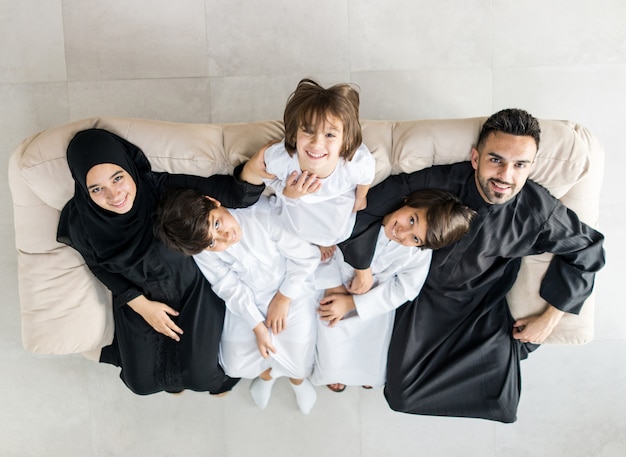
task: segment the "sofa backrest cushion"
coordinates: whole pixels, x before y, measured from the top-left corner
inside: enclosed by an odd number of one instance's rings
[[[41,132],[26,139],[12,155],[9,167],[9,180],[14,204],[23,343],[27,350],[40,353],[61,353],[94,351],[111,341],[113,331],[109,292],[93,278],[77,253],[55,241],[59,212],[73,194],[74,187],[66,160],[66,148],[71,138],[79,131],[94,127],[108,129],[140,147],[149,158],[154,170],[203,175],[227,173],[269,141],[283,138],[282,122],[275,121],[235,124],[185,124],[139,119],[103,117],[86,119]],[[468,160],[484,118],[402,121],[362,121],[364,141],[376,159],[376,184],[392,173],[410,172],[434,165]],[[586,129],[567,121],[541,120],[542,138],[535,165],[530,177],[544,186],[573,209],[590,225],[596,225],[599,205],[599,191],[602,174],[602,147]],[[540,311],[546,304],[538,297],[537,290],[547,260],[526,259],[517,283],[510,295],[512,314],[519,317]],[[589,341],[593,334],[593,311],[590,303],[585,309],[582,318],[567,316],[552,335],[551,342],[576,343]],[[535,296],[529,301],[528,294],[533,291]]]

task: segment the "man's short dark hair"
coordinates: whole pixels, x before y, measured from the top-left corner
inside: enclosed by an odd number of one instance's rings
[[[520,109],[504,109],[494,114],[487,119],[483,125],[480,132],[477,144],[477,149],[481,148],[489,135],[493,132],[500,132],[512,135],[521,136],[530,136],[534,139],[537,149],[539,148],[541,130],[537,119],[524,110]]]

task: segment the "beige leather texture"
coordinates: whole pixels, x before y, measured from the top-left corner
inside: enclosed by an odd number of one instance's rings
[[[283,136],[282,123],[275,121],[235,124],[183,124],[139,119],[103,117],[82,120],[38,133],[26,139],[12,154],[9,165],[9,180],[14,207],[19,288],[22,316],[22,337],[24,347],[31,352],[45,354],[81,353],[96,359],[99,349],[112,340],[113,326],[109,292],[93,277],[80,256],[72,249],[56,242],[56,230],[60,211],[73,194],[73,184],[65,157],[67,145],[76,132],[93,127],[108,129],[140,147],[151,161],[154,170],[203,175],[229,172],[266,143]],[[468,160],[484,118],[389,122],[362,120],[364,141],[376,159],[376,184],[391,173],[410,172],[434,165]],[[537,160],[530,177],[541,184],[592,226],[597,226],[604,155],[602,146],[585,127],[567,121],[541,120],[542,137]],[[539,313],[547,305],[538,295],[539,284],[549,261],[549,255],[526,257],[514,288],[509,294],[511,312],[516,318]],[[579,316],[566,315],[550,337],[548,343],[581,344],[593,339],[593,294]]]

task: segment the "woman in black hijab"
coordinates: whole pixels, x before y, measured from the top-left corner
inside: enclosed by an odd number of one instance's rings
[[[256,202],[263,190],[263,185],[250,184],[227,175],[204,177],[152,172],[149,162],[140,149],[120,137],[105,130],[89,129],[78,133],[70,142],[67,152],[68,163],[75,182],[75,195],[64,207],[60,218],[57,239],[77,250],[95,276],[112,291],[115,334],[112,344],[102,349],[100,361],[122,367],[120,377],[131,390],[138,394],[149,394],[161,391],[176,392],[189,389],[217,394],[229,391],[239,381],[226,376],[218,363],[218,352],[224,317],[224,303],[213,292],[209,283],[200,272],[192,258],[169,250],[154,236],[151,216],[161,194],[166,188],[177,187],[195,188],[204,194],[213,196],[231,207],[244,207]],[[243,171],[241,165],[235,174]]]

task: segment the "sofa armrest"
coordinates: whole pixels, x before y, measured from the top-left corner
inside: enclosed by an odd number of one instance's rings
[[[25,349],[34,353],[49,354],[91,353],[89,357],[94,358],[99,349],[113,341],[113,323],[110,294],[106,288],[96,281],[79,254],[71,248],[56,242],[56,230],[60,212],[40,200],[22,179],[17,164],[22,152],[21,146],[11,156],[9,164],[9,184],[12,191],[17,250],[19,293],[21,309],[22,341]]]
[[[557,126],[560,130],[554,141],[565,141],[571,144],[570,149],[584,149],[587,159],[585,172],[578,181],[571,184],[559,198],[562,203],[575,212],[582,221],[594,228],[598,228],[600,194],[604,167],[604,152],[602,144],[585,128],[575,123],[551,121],[552,127]],[[516,282],[507,297],[513,318],[521,318],[542,313],[548,305],[537,293],[552,256],[548,254],[524,257]],[[545,343],[550,344],[583,344],[592,341],[594,334],[594,317],[595,299],[593,294],[586,300],[579,315],[565,313]],[[553,188],[554,193],[559,192]]]
[[[514,285],[507,295],[507,299],[512,316],[516,319],[541,314],[549,304],[539,296],[538,292],[544,275],[552,258],[552,254],[542,254],[534,256],[529,256],[522,259],[521,267]],[[593,294],[584,304],[579,315],[565,313],[551,334],[544,343],[549,344],[584,344],[592,341],[594,334],[594,299]]]

